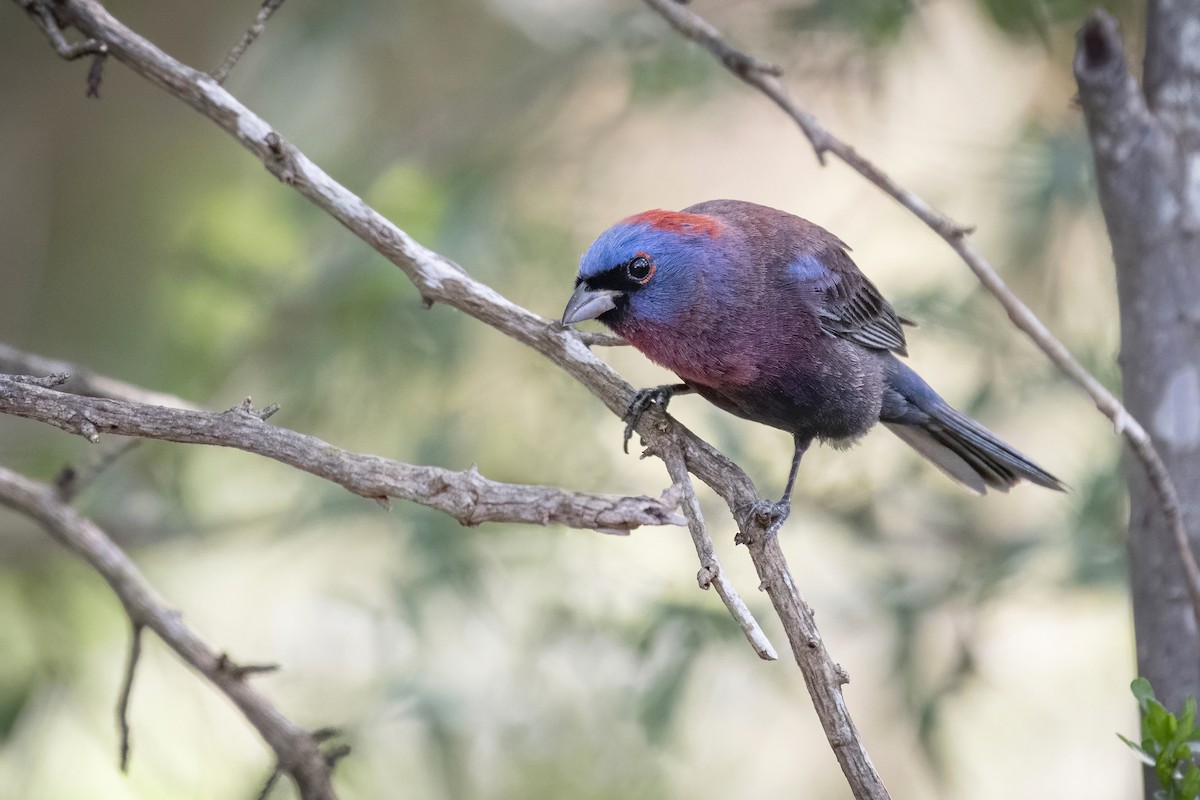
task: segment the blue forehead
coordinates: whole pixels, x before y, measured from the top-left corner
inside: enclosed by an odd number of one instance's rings
[[[677,260],[671,256],[680,256],[701,246],[706,237],[686,234],[657,228],[646,222],[621,222],[603,232],[583,255],[580,262],[579,277],[585,280],[627,262],[639,253],[647,253],[658,262]]]

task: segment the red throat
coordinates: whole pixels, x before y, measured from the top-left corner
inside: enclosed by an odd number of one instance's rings
[[[707,215],[670,211],[657,209],[637,214],[626,219],[625,223],[645,223],[655,229],[679,233],[703,234],[714,237],[721,233],[721,221],[715,218]]]

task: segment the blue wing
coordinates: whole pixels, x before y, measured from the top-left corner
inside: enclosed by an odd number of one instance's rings
[[[867,348],[893,352],[899,355],[908,355],[901,322],[909,322],[898,315],[877,289],[862,273],[842,247],[832,245],[815,254],[803,254],[789,264],[789,274],[814,296],[819,325],[825,332],[854,342]]]

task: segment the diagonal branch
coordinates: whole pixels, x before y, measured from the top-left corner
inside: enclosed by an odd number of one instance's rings
[[[289,720],[240,675],[224,667],[228,659],[216,653],[183,622],[179,613],[171,609],[157,595],[125,553],[95,524],[58,499],[54,488],[0,467],[0,503],[37,521],[62,545],[84,560],[106,580],[122,604],[136,631],[142,627],[151,630],[175,653],[230,699],[271,748],[282,768],[295,782],[302,800],[337,800],[330,781],[331,768],[315,737]],[[127,705],[127,695],[123,692],[121,706]]]
[[[510,522],[545,525],[558,524],[622,534],[641,525],[683,524],[665,501],[647,497],[606,496],[571,492],[553,487],[503,483],[484,478],[473,468],[464,472],[407,464],[378,456],[352,453],[305,434],[268,424],[261,413],[242,405],[221,413],[202,412],[69,394],[0,374],[0,412],[51,424],[96,442],[103,433],[197,444],[225,446],[265,456],[343,486],[359,496],[379,500],[395,498],[425,505],[451,515],[465,526],[490,522]]]
[[[1112,422],[1117,434],[1124,437],[1146,472],[1177,542],[1182,543],[1181,564],[1185,571],[1196,622],[1200,627],[1200,569],[1191,553],[1177,489],[1148,432],[1115,395],[1090,373],[1017,295],[1011,291],[995,269],[966,238],[971,229],[952,220],[909,191],[822,126],[816,118],[792,101],[776,71],[765,69],[749,55],[739,60],[729,55],[736,52],[707,21],[674,0],[644,0],[684,36],[703,46],[747,83],[761,91],[796,122],[824,164],[824,155],[830,152],[913,213],[947,242],[988,290],[998,300],[1016,327],[1025,333],[1060,370],[1092,398],[1098,410]],[[760,66],[739,69],[737,63]]]

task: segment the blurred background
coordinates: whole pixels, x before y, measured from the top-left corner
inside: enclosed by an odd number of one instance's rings
[[[847,454],[821,449],[806,457],[784,546],[833,656],[851,675],[847,701],[892,795],[911,798],[1130,797],[1140,789],[1137,762],[1114,735],[1138,730],[1127,688],[1135,667],[1122,538],[1127,511],[1111,427],[1012,326],[943,242],[839,163],[822,169],[791,122],[633,0],[287,0],[226,85],[324,168],[421,241],[546,318],[561,314],[581,251],[609,223],[637,211],[730,196],[781,207],[835,230],[899,311],[922,324],[909,333],[912,364],[949,398],[1071,484],[1065,496],[1021,486],[1010,495],[967,496],[882,429]],[[696,590],[696,557],[683,529],[644,529],[625,539],[578,531],[492,525],[470,530],[425,509],[399,503],[389,512],[309,476],[245,453],[148,442],[116,463],[76,502],[129,549],[155,586],[212,645],[244,661],[282,663],[283,671],[254,681],[302,725],[341,725],[355,752],[336,771],[342,799],[849,797],[794,664],[759,662],[714,594]],[[426,310],[401,273],[277,181],[214,125],[112,61],[97,101],[84,99],[86,63],[63,63],[14,4],[0,10],[0,341],[222,410],[245,398],[282,404],[273,421],[360,452],[581,490],[655,495],[669,483],[661,463],[621,453],[621,422],[534,352],[443,306]],[[1078,0],[771,0],[697,0],[695,7],[752,53],[783,66],[795,97],[905,185],[964,223],[1007,280],[1096,374],[1115,388],[1117,329],[1112,270],[1070,71],[1074,31],[1091,5]],[[24,519],[0,510],[0,798],[254,798],[271,768],[269,753],[231,706],[149,636],[132,703],[133,753],[129,776],[118,774],[113,710],[127,647],[127,622],[108,587]],[[214,69],[254,17],[257,2],[113,1],[121,20],[191,66]],[[682,397],[671,411],[734,457],[769,496],[782,489],[791,439]],[[0,416],[0,462],[45,481],[90,455],[86,442],[45,426]],[[722,561],[782,653],[788,646],[719,501],[701,492]],[[599,352],[637,386],[670,379],[629,348]],[[1112,7],[1137,39],[1137,6]]]

